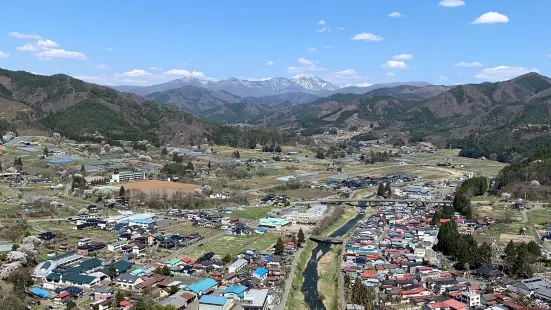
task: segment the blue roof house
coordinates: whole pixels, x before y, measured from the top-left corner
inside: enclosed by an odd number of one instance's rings
[[[232,300],[225,297],[217,296],[205,295],[204,294],[199,301],[199,309],[215,309],[224,310],[229,309],[232,305],[233,304]]]
[[[208,278],[203,280],[196,283],[192,284],[185,288],[186,291],[189,291],[199,296],[209,293],[213,291],[218,287],[218,283],[214,280],[210,278]]]
[[[230,298],[234,300],[241,300],[244,298],[245,292],[249,289],[245,286],[241,285],[236,285],[232,286],[229,286],[224,290],[221,293],[221,295],[227,298]]]
[[[38,296],[42,298],[48,298],[49,296],[49,292],[46,291],[39,288],[33,288],[31,291],[32,294]]]
[[[255,277],[261,280],[265,280],[263,279],[267,278],[268,272],[268,270],[264,268],[257,268],[253,273],[253,277]]]

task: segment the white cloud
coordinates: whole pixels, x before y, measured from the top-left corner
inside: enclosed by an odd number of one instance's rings
[[[290,73],[303,73],[309,71],[324,71],[327,69],[318,65],[319,61],[312,61],[302,57],[301,57],[296,61],[302,66],[289,66],[286,70]]]
[[[2,51],[0,51],[0,58],[6,58],[10,56],[10,54]]]
[[[455,66],[460,67],[465,67],[470,68],[477,67],[481,67],[484,66],[480,63],[475,61],[476,62],[468,62],[462,61],[460,62],[455,64]]]
[[[267,62],[266,63],[267,66],[271,66],[275,64],[275,62],[271,60]]]
[[[385,75],[390,77],[394,77],[395,75],[395,73],[391,72],[387,72]]]
[[[190,71],[182,69],[172,69],[167,71],[166,71],[162,74],[168,76],[170,76],[191,77],[203,79],[205,78],[205,76],[203,72],[194,71]]]
[[[501,65],[503,66],[499,66],[491,68],[486,68],[480,71],[476,76],[476,78],[488,81],[492,81],[492,82],[512,79],[518,76],[531,72],[539,72],[539,68],[533,68],[531,69],[523,67],[511,67]]]
[[[16,32],[10,32],[8,35],[11,37],[18,39],[29,40],[39,40],[43,38],[39,35],[35,34],[27,34]]]
[[[37,44],[40,48],[45,49],[50,49],[58,47],[58,45],[55,41],[48,39],[44,40],[41,40],[37,41]]]
[[[457,7],[466,5],[466,3],[462,0],[443,0],[439,2],[439,5],[445,7]]]
[[[362,87],[368,87],[373,85],[375,84],[369,83],[358,83],[360,84],[356,84],[353,86]]]
[[[413,58],[413,55],[409,54],[397,54],[399,55],[395,55],[391,58],[398,60],[409,60]]]
[[[25,45],[17,47],[15,48],[19,51],[27,52],[31,52],[38,51],[39,49],[38,47],[30,44],[25,44]]]
[[[388,17],[395,18],[400,18],[404,16],[399,12],[393,12],[389,14],[388,13]]]
[[[326,21],[324,20],[319,20],[317,23],[317,25],[327,25]]]
[[[103,64],[99,64],[95,67],[98,69],[103,70],[108,70],[109,68],[107,65]]]
[[[323,33],[324,32],[329,32],[333,30],[333,26],[329,24],[324,20],[320,20],[315,24],[322,27],[318,29],[317,32]],[[335,29],[340,30],[344,30],[344,27],[338,27]]]
[[[509,18],[505,15],[501,14],[497,12],[488,12],[484,14],[483,14],[471,23],[474,24],[486,24],[503,23],[507,23],[509,22]]]
[[[310,60],[306,59],[302,57],[298,59],[297,62],[303,65],[312,65],[314,62]]]
[[[316,48],[312,47],[313,48],[307,48],[308,53],[309,52],[313,52],[316,51]]]
[[[449,79],[445,76],[440,76],[439,79],[442,80],[447,80]]]
[[[128,71],[121,74],[115,74],[115,77],[140,77],[151,76],[152,74],[144,70],[140,69],[135,69]]]
[[[356,79],[363,78],[353,69],[348,69],[340,71],[334,73],[337,78],[346,79]]]
[[[43,60],[49,60],[53,58],[66,58],[70,59],[87,60],[87,56],[84,54],[80,52],[71,51],[67,51],[63,49],[48,49],[35,54],[37,57]]]
[[[185,66],[188,64],[185,62],[178,62],[177,65],[180,66]]]
[[[390,60],[385,63],[387,64],[383,64],[382,67],[385,68],[405,69],[409,68],[408,67],[408,65],[404,62],[402,61]]]
[[[359,33],[352,37],[350,38],[353,40],[373,41],[380,41],[384,40],[384,38],[375,34],[362,32],[363,33]]]
[[[109,47],[105,48],[106,51],[113,51],[113,48]]]
[[[151,70],[165,70],[163,68],[159,67],[158,67],[153,66],[148,68]]]

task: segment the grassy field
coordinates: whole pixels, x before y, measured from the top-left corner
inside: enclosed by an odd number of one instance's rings
[[[274,208],[267,206],[263,206],[261,207],[250,207],[246,208],[243,210],[234,210],[233,209],[231,213],[218,213],[219,215],[232,217],[236,217],[240,219],[255,221],[267,216],[267,214]]]
[[[61,233],[65,236],[70,237],[77,239],[84,238],[90,238],[94,241],[110,242],[117,241],[118,235],[108,231],[97,229],[91,229],[77,230],[73,229],[73,225],[65,221],[48,221],[37,223],[40,228],[44,230],[53,232],[57,234]]]
[[[337,245],[332,247],[330,251],[325,254],[318,263],[318,273],[319,277],[318,284],[318,290],[320,293],[320,297],[327,309],[340,309],[341,303],[339,299],[338,286],[338,278],[340,273],[339,266],[340,266],[339,261],[342,249],[342,245]]]
[[[189,221],[184,221],[168,226],[164,231],[165,235],[171,234],[175,234],[186,235],[190,234],[194,232],[198,232],[203,238],[208,238],[220,232],[220,230],[212,228],[204,228],[191,225],[193,224]]]
[[[225,235],[219,238],[205,242],[203,246],[197,246],[186,251],[186,255],[196,259],[200,257],[203,253],[213,252],[222,257],[229,254],[233,257],[237,254],[253,247],[259,251],[263,251],[275,245],[279,235],[270,233],[265,233],[263,234],[253,234],[249,236],[243,236]]]

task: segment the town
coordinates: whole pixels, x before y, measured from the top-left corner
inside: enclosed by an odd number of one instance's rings
[[[447,150],[438,150],[423,144],[397,148],[379,141],[363,144],[345,161],[321,158],[301,148],[282,149],[276,153],[253,150],[198,147],[194,149],[161,149],[147,146],[148,151],[131,155],[125,152],[136,147],[96,147],[100,155],[91,160],[90,145],[76,144],[62,138],[18,137],[4,144],[2,157],[12,156],[14,164],[3,166],[3,236],[8,240],[0,244],[5,252],[2,265],[3,278],[14,283],[35,307],[95,309],[136,309],[155,306],[177,309],[365,309],[373,307],[461,310],[469,308],[517,310],[527,307],[544,307],[551,299],[544,270],[550,252],[544,243],[547,227],[533,221],[533,216],[551,221],[551,216],[541,214],[545,205],[507,199],[477,200],[478,193],[468,197],[478,210],[475,216],[457,207],[457,196],[483,175],[496,174],[502,166],[497,163],[461,158]],[[523,258],[534,263],[537,269],[515,270],[496,267],[518,258],[507,256],[526,244],[531,255]],[[370,164],[377,156],[374,152],[391,154],[396,160]],[[452,249],[468,247],[480,259]]]

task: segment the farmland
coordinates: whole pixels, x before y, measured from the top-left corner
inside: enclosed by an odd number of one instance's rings
[[[186,252],[187,255],[196,259],[205,253],[214,252],[222,257],[229,253],[233,257],[237,254],[250,248],[256,249],[260,252],[265,250],[275,245],[279,235],[271,233],[266,233],[262,234],[255,234],[248,236],[225,235],[215,239],[204,243],[202,246],[195,247]]]

